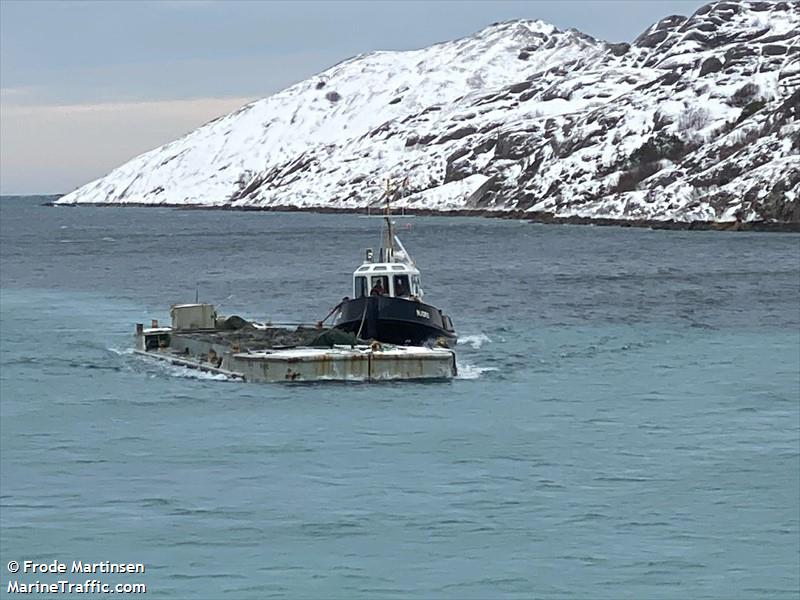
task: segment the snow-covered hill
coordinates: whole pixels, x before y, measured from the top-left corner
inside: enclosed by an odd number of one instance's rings
[[[398,205],[431,210],[529,211],[565,217],[692,221],[800,221],[800,2],[715,2],[703,7],[690,17],[670,16],[653,25],[630,44],[609,44],[573,30],[563,31],[537,20],[496,23],[472,36],[414,51],[369,53],[349,59],[312,78],[209,123],[182,138],[131,160],[106,176],[62,197],[58,203],[95,203],[250,207],[359,208],[379,202],[387,178],[406,181],[407,193]]]

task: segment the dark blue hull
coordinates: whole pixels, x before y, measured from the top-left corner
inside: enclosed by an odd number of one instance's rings
[[[370,339],[392,344],[422,346],[439,342],[451,347],[455,344],[456,336],[451,320],[437,308],[411,299],[382,296],[369,296],[345,301],[341,304],[339,316],[334,327],[354,334],[363,339]]]

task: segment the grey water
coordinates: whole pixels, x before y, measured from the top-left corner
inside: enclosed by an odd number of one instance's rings
[[[401,221],[399,234],[422,270],[427,300],[450,313],[459,332],[459,379],[444,383],[261,385],[221,381],[139,359],[130,353],[134,323],[168,319],[168,304],[199,299],[218,304],[220,313],[274,321],[316,321],[349,292],[351,274],[367,248],[379,241],[379,222],[358,216],[98,208],[47,208],[37,198],[2,198],[0,210],[0,584],[8,583],[8,560],[142,562],[145,574],[95,576],[109,583],[146,583],[148,598],[798,598],[800,574],[800,235],[729,233],[534,225],[518,221],[420,217]]]

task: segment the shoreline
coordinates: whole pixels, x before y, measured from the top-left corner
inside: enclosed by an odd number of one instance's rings
[[[414,209],[406,211],[402,214],[420,216],[453,217],[474,217],[522,220],[533,223],[548,224],[584,225],[647,228],[655,230],[696,231],[728,231],[786,233],[800,233],[800,221],[771,222],[763,221],[741,222],[653,220],[649,219],[620,219],[599,217],[595,218],[574,216],[561,217],[548,212],[531,212],[520,210],[457,209],[449,210]],[[109,203],[59,204],[52,201],[43,203],[42,206],[73,208],[78,207],[129,208],[168,208],[182,210],[248,212],[300,212],[324,214],[363,214],[364,209],[325,207],[302,207],[283,205],[264,207],[217,205],[156,204],[142,203]]]

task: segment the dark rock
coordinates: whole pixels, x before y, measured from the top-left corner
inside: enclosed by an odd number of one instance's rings
[[[402,101],[402,97],[397,97],[393,99],[387,103],[391,105],[397,104]]]
[[[766,104],[764,100],[758,99],[751,102],[744,107],[740,115],[736,121],[736,125],[740,123],[744,120],[748,118],[758,111],[762,109]]]
[[[542,93],[541,97],[542,101],[547,101],[555,99],[562,99],[569,100],[571,97],[571,91],[567,89],[560,88],[557,84],[549,88]]]
[[[535,177],[544,159],[544,151],[540,150],[535,151],[530,160],[519,178],[520,181],[525,182],[529,181]]]
[[[725,161],[715,167],[701,174],[690,179],[690,181],[695,187],[706,188],[713,186],[723,186],[729,183],[742,173],[741,166],[734,161]]]
[[[698,31],[691,31],[685,35],[682,39],[682,41],[696,41],[701,42],[701,44],[705,45],[709,42],[709,37]]]
[[[669,34],[669,30],[674,29],[686,21],[686,17],[678,15],[671,15],[659,21],[639,36],[634,41],[634,45],[640,47],[652,48],[666,40]]]
[[[713,6],[714,12],[721,12],[719,11],[729,12],[733,14],[739,14],[743,9],[741,5],[737,3],[729,2],[718,2]]]
[[[784,33],[766,37],[758,40],[762,44],[772,43],[784,41],[791,40],[798,36],[798,33],[795,31],[791,31]]]
[[[527,60],[530,56],[530,54],[529,53],[525,51],[521,51],[518,55],[518,57],[517,58],[521,60]]]
[[[731,97],[729,102],[732,106],[739,107],[744,107],[757,97],[755,96],[759,93],[760,89],[755,83],[747,83],[736,90]]]
[[[776,35],[771,35],[757,40],[763,44],[773,44],[776,42],[784,42],[788,40],[792,40],[797,37],[797,31],[788,31],[785,33],[780,33]]]
[[[585,135],[579,138],[578,136],[566,138],[563,143],[559,144],[558,146],[554,145],[554,150],[557,156],[564,158],[577,151],[592,146],[597,143],[597,137],[601,136],[604,132],[602,128],[592,130],[588,135]]]
[[[497,128],[502,124],[498,122],[490,122],[483,126],[478,130],[478,133],[481,134],[486,133],[493,130]]]
[[[246,197],[261,187],[265,181],[264,175],[254,176],[251,172],[247,171],[241,174],[237,183],[239,187],[229,198],[230,201],[234,201]]]
[[[237,315],[233,315],[228,317],[222,322],[221,327],[222,329],[230,331],[236,331],[244,328],[249,325],[249,322]]]
[[[617,126],[617,125],[622,119],[622,115],[618,115],[600,114],[597,120],[598,124],[602,127],[605,132]]]
[[[333,103],[337,102],[341,99],[341,95],[339,94],[335,91],[330,91],[325,94],[325,98],[331,102]]]
[[[788,192],[800,184],[800,169],[794,169],[774,184],[772,188],[765,198],[760,204],[759,209],[760,216],[766,220],[773,220],[783,222],[800,222],[800,200],[796,199],[789,199]]]
[[[690,21],[694,20],[694,17],[704,15],[710,12],[712,7],[712,5],[710,4],[706,4],[697,9],[690,19],[688,20]]]
[[[672,85],[676,83],[681,80],[681,74],[677,71],[674,70],[667,73],[660,78],[659,78],[658,82],[664,85]]]
[[[621,173],[613,192],[618,193],[627,192],[636,190],[641,182],[660,170],[658,163],[651,162],[649,163],[643,163]]]
[[[315,89],[319,90],[326,86],[326,82],[322,80],[321,80],[317,82],[315,86]]]
[[[526,132],[515,132],[513,133],[503,133],[498,136],[495,151],[495,157],[502,159],[508,159],[517,160],[523,158],[532,154],[541,142],[541,138]]]
[[[634,44],[640,47],[653,48],[668,38],[668,32],[665,30],[660,30],[635,39]]]
[[[473,155],[478,156],[476,155],[482,154],[489,151],[496,146],[497,142],[497,138],[491,137],[486,139],[482,142],[474,147],[472,151]]]
[[[436,143],[443,143],[448,141],[461,139],[469,135],[475,134],[477,130],[476,127],[470,125],[464,127],[458,128],[445,134],[438,139]]]
[[[757,51],[753,48],[743,44],[739,44],[728,49],[725,54],[725,63],[728,64],[739,59],[755,55]]]
[[[451,163],[456,161],[470,153],[470,148],[467,146],[463,146],[447,157],[446,162]]]
[[[657,111],[654,116],[653,131],[659,131],[668,125],[674,122],[673,118],[669,115],[661,112],[662,111]]]
[[[444,183],[461,180],[473,174],[469,161],[461,160],[462,161],[447,162],[445,174]]]
[[[627,54],[630,49],[630,44],[626,43],[610,43],[606,45],[613,56],[622,56]]]
[[[712,56],[708,58],[703,62],[701,66],[699,75],[702,77],[708,74],[717,72],[722,69],[723,63],[717,58]]]
[[[472,112],[468,112],[468,113],[457,115],[453,117],[454,122],[455,121],[463,121],[470,120],[476,117],[476,113]]]
[[[519,102],[525,102],[539,95],[539,90],[534,88],[535,89],[530,89],[522,93],[518,98]]]
[[[713,23],[707,22],[702,22],[693,24],[694,29],[705,32],[711,32],[716,31],[717,27]]]
[[[519,93],[524,91],[530,88],[534,83],[530,81],[525,81],[509,86],[508,90],[512,93]]]
[[[653,175],[652,175],[648,183],[651,189],[659,187],[665,187],[682,179],[686,175],[681,169],[666,169]]]
[[[774,44],[769,44],[762,47],[762,54],[766,56],[782,55],[787,53],[788,50],[786,46]]]
[[[789,120],[800,121],[800,89],[796,89],[789,98],[786,99],[776,111],[779,117],[781,125]]]

